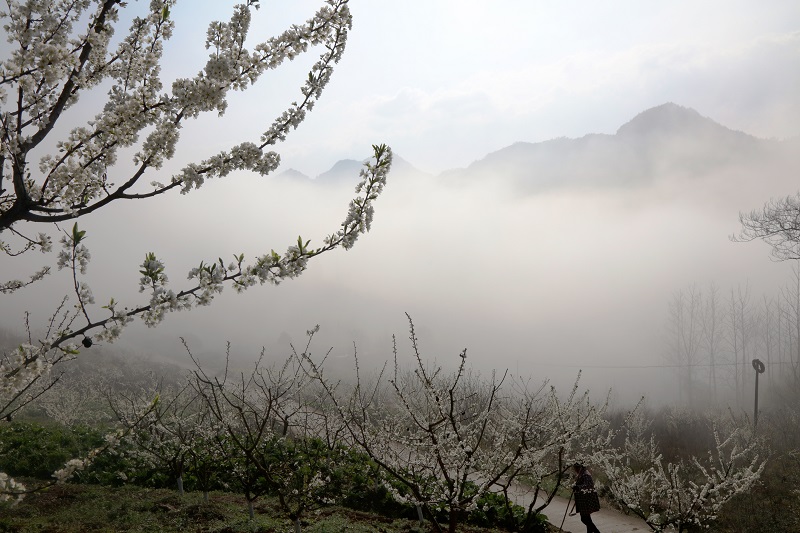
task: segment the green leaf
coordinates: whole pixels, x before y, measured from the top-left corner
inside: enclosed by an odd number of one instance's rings
[[[72,237],[74,245],[77,245],[82,240],[86,233],[86,231],[81,231],[78,229],[78,225],[76,221],[73,227],[72,232]]]

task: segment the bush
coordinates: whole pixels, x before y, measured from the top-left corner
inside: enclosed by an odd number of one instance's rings
[[[68,427],[52,424],[14,421],[8,424],[0,424],[0,470],[17,477],[30,477],[40,479],[50,479],[54,471],[60,468],[70,459],[84,455],[91,450],[104,444],[103,435],[99,430],[85,427]]]
[[[528,518],[525,508],[510,501],[502,494],[496,493],[487,493],[477,500],[477,507],[468,515],[467,522],[475,526],[491,528],[501,528],[509,531],[529,533],[547,533],[547,521],[545,515],[535,514]]]

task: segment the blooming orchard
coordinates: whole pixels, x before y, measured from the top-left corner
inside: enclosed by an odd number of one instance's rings
[[[325,380],[322,364],[303,353],[303,362],[334,403],[354,446],[361,449],[382,468],[392,481],[386,487],[397,500],[415,504],[430,517],[437,531],[456,531],[459,525],[490,493],[501,492],[507,497],[513,496],[521,478],[533,483],[537,496],[542,492],[545,501],[531,507],[517,526],[522,527],[548,505],[572,462],[594,454],[598,457],[609,450],[607,423],[602,418],[605,409],[592,407],[587,395],[577,395],[577,384],[566,401],[560,400],[553,388],[543,395],[544,386],[531,388],[528,382],[513,379],[506,373],[485,378],[470,372],[465,351],[460,354],[459,366],[452,374],[423,359],[413,324],[409,316],[413,369],[405,371],[398,360],[396,343],[394,367],[385,387],[381,375],[376,383],[367,383],[357,374],[356,386],[349,392],[340,392],[336,384]]]
[[[316,248],[301,237],[282,254],[272,251],[250,260],[240,255],[227,265],[221,260],[202,261],[188,273],[188,285],[177,290],[170,286],[165,263],[150,252],[139,266],[139,288],[146,298],[138,302],[118,302],[110,295],[94,295],[87,278],[91,254],[85,243],[88,229],[78,219],[120,200],[145,200],[174,190],[184,194],[201,187],[207,179],[226,177],[236,171],[250,171],[265,175],[278,168],[280,157],[272,148],[300,124],[321,95],[343,53],[352,21],[347,0],[326,0],[312,18],[250,48],[245,45],[257,0],[235,6],[228,22],[211,22],[204,43],[209,55],[204,68],[194,77],[177,79],[168,86],[161,82],[163,43],[171,37],[176,21],[170,16],[176,0],[151,0],[148,7],[119,0],[8,0],[0,9],[6,40],[11,45],[0,66],[0,246],[6,261],[35,251],[50,254],[57,232],[62,233],[56,267],[72,272],[70,296],[54,302],[53,314],[40,337],[3,355],[0,361],[0,417],[8,417],[48,389],[42,378],[53,365],[76,354],[96,340],[112,341],[136,318],[153,327],[170,312],[206,305],[227,285],[240,292],[256,284],[275,283],[301,275],[311,258],[338,247],[349,248],[371,225],[374,202],[383,189],[393,154],[386,145],[374,146],[374,159],[361,171],[361,180],[343,223]],[[229,91],[249,89],[267,71],[311,49],[322,52],[300,87],[300,97],[270,123],[258,140],[233,145],[201,161],[185,163],[179,171],[166,175],[163,165],[175,155],[183,125],[207,112],[225,113]],[[82,124],[57,129],[64,114],[83,95],[101,90],[107,93],[102,111]],[[49,264],[22,279],[0,280],[0,294],[16,292],[50,274]],[[122,9],[137,11],[125,36],[114,40]],[[18,488],[5,475],[0,483],[0,493],[18,494]],[[55,224],[69,222],[66,232]]]

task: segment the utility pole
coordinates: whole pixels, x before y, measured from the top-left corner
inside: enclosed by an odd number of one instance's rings
[[[758,419],[758,394],[759,374],[766,372],[765,371],[765,365],[758,359],[752,359],[752,366],[756,372],[755,379],[755,392],[754,415],[754,431],[756,427]]]

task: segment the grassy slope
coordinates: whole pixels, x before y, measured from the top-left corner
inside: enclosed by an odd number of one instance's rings
[[[66,484],[30,495],[14,507],[0,506],[0,532],[25,532],[72,533],[98,531],[112,532],[214,532],[225,533],[248,532],[285,532],[293,530],[291,522],[282,516],[276,502],[269,497],[256,500],[256,519],[251,522],[247,516],[245,500],[242,496],[223,492],[212,492],[208,503],[204,503],[200,493],[188,493],[180,498],[175,491],[163,489],[145,489],[133,486],[113,488],[90,485]],[[421,528],[416,521],[388,519],[384,517],[340,508],[330,508],[311,515],[304,521],[303,531],[307,533],[419,533],[432,531],[428,528]],[[496,533],[500,530],[466,527],[459,530],[467,533]]]

